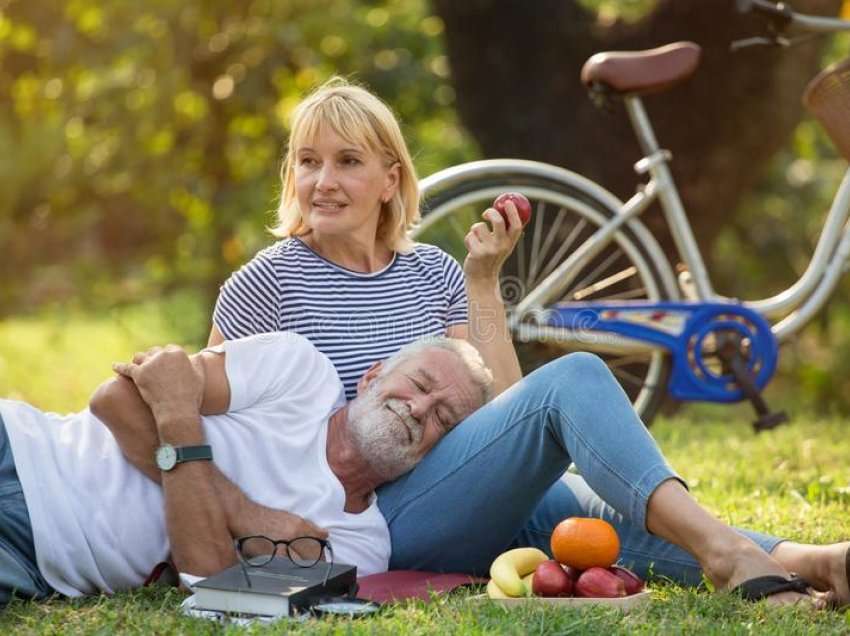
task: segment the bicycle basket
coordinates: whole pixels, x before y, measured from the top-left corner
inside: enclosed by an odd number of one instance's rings
[[[850,58],[825,69],[811,80],[803,95],[803,102],[806,107],[821,123],[841,154],[850,162]]]

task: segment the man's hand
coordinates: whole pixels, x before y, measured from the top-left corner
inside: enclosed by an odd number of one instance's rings
[[[188,355],[177,345],[169,345],[165,347],[155,347],[146,352],[136,353],[131,363],[113,363],[113,370],[134,382],[144,400],[151,409],[158,425],[165,421],[188,417],[195,417],[199,414],[204,393],[205,380],[203,364],[193,364]]]
[[[298,537],[309,536],[324,539],[328,538],[328,532],[324,529],[301,517],[286,511],[270,508],[254,502],[246,498],[242,504],[241,514],[238,518],[232,519],[231,527],[234,537],[256,535],[263,535],[273,539],[291,540]]]
[[[275,540],[290,540],[304,536],[308,536],[324,539],[328,538],[328,531],[299,516],[283,510],[273,509],[250,500],[219,472],[216,476],[216,488],[225,503],[231,535],[235,538],[243,536],[262,535]],[[318,555],[300,555],[307,558],[314,558]]]

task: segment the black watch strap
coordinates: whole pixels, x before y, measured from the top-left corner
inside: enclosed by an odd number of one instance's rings
[[[213,460],[212,450],[210,445],[195,445],[193,446],[187,446],[175,447],[177,458],[177,463],[200,460]]]

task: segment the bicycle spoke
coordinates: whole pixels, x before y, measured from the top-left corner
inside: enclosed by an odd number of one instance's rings
[[[565,208],[560,208],[557,215],[549,229],[547,237],[541,250],[542,255],[545,256],[551,248],[552,244],[559,235],[561,227],[567,215]]]
[[[619,249],[616,249],[610,254],[587,275],[574,285],[572,289],[578,288],[581,289],[586,286],[589,282],[594,280],[608,269],[619,257],[621,253]],[[564,294],[563,298],[566,298],[572,295],[573,291],[569,290]]]
[[[543,245],[540,249],[540,256],[542,261],[551,248],[553,242],[558,235],[561,226],[566,215],[562,207],[550,227],[547,231],[547,235],[544,241]],[[535,260],[534,266],[529,273],[529,281],[537,275],[538,264]],[[537,216],[541,216],[544,205],[542,202],[538,204]]]
[[[576,240],[588,225],[587,220],[581,219],[576,225],[554,255],[536,280],[534,281],[533,286],[536,286],[539,282],[547,277],[560,263],[563,256],[569,251]],[[565,209],[561,207],[561,213],[566,213]]]
[[[637,268],[632,266],[605,278],[583,289],[581,289],[573,293],[573,299],[579,301],[597,292],[607,288],[631,277],[637,273]]]
[[[526,286],[526,292],[528,289],[528,282],[525,276],[526,263],[525,260],[525,242],[521,236],[517,246],[517,261],[518,265],[517,270],[518,277],[521,284]]]
[[[646,299],[648,295],[646,287],[641,287],[636,289],[617,293],[606,296],[601,296],[593,298],[593,301],[597,302],[622,300],[641,299]]]
[[[538,210],[538,214],[535,215],[534,222],[534,227],[532,236],[531,255],[529,266],[530,278],[534,276],[531,272],[536,272],[539,268],[538,263],[541,233],[542,233],[543,215],[539,213],[539,208]]]

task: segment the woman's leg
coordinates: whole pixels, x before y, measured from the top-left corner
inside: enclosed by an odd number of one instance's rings
[[[553,527],[566,516],[595,517],[605,519],[615,527],[621,540],[620,562],[644,578],[663,577],[684,585],[699,585],[704,573],[698,561],[688,552],[676,545],[636,527],[594,493],[581,476],[573,473],[567,473],[550,488],[535,510],[530,520],[517,537],[512,547],[533,546],[548,551]],[[850,542],[823,545],[801,544],[750,530],[735,529],[741,534],[752,540],[786,570],[798,574],[820,592],[828,592],[827,601],[838,606],[850,605]]]
[[[703,572],[699,562],[689,553],[676,545],[649,533],[632,523],[598,496],[580,475],[568,472],[549,489],[534,511],[532,517],[515,539],[513,546],[534,546],[550,553],[550,536],[555,525],[568,516],[594,517],[604,519],[615,527],[621,542],[620,563],[645,578],[662,577],[683,585],[694,586],[701,584]],[[746,530],[737,530],[757,543],[766,552],[770,553],[782,540],[765,534]]]
[[[573,460],[592,489],[636,528],[650,531],[690,551],[718,587],[730,587],[754,576],[788,573],[756,545],[720,522],[695,503],[666,462],[611,373],[597,356],[575,353],[543,366],[464,421],[432,450],[415,469],[397,481],[379,489],[379,505],[388,522],[394,549],[390,567],[464,571],[485,573],[494,556],[509,545],[530,518],[539,500]],[[779,601],[800,598],[787,592]]]

